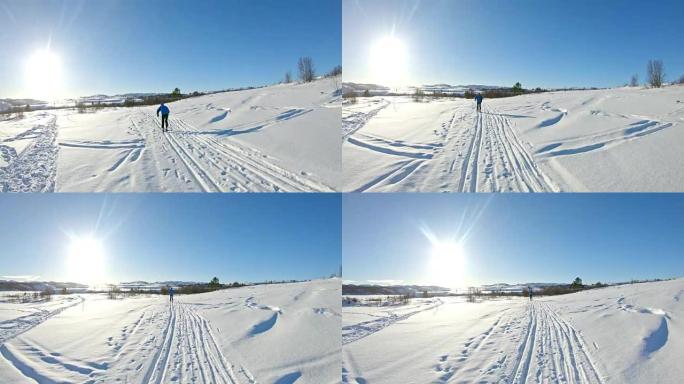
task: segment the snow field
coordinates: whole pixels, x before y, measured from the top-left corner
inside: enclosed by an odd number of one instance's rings
[[[499,99],[485,99],[481,115],[476,113],[473,101],[464,99],[440,100],[418,103],[407,97],[382,97],[359,98],[357,104],[345,104],[343,111],[343,191],[396,192],[401,191],[446,192],[681,191],[684,184],[684,161],[673,144],[682,140],[681,126],[684,121],[684,87],[672,86],[661,89],[621,88],[617,89],[539,93]]]
[[[0,121],[0,191],[149,192],[291,192],[333,191],[338,188],[340,165],[339,131],[341,102],[333,79],[324,79],[306,84],[279,85],[249,90],[211,94],[170,103],[169,133],[162,134],[155,106],[127,108],[109,108],[92,113],[78,113],[72,110],[39,111],[27,113],[25,119]]]
[[[517,383],[625,383],[677,383],[684,372],[677,360],[684,346],[679,320],[684,316],[684,279],[668,281],[614,286],[567,295],[528,299],[501,299],[470,303],[461,298],[419,299],[406,306],[388,307],[343,307],[343,383],[377,382],[446,383],[494,382]],[[440,305],[425,305],[427,300]]]
[[[194,295],[176,295],[174,304],[170,304],[165,296],[151,295],[112,301],[100,294],[84,294],[59,297],[45,305],[54,309],[45,315],[31,318],[28,326],[21,315],[1,322],[3,342],[0,348],[0,382],[36,381],[42,383],[73,382],[107,383],[111,382],[144,383],[279,383],[307,382],[339,383],[340,326],[339,279],[298,283],[244,287]],[[2,313],[8,304],[2,304]]]

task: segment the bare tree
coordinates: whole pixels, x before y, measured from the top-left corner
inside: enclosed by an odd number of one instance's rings
[[[629,87],[636,87],[639,85],[639,81],[638,74],[633,74],[635,75],[632,75],[629,85],[631,86]]]
[[[662,60],[649,60],[647,67],[648,83],[653,87],[657,88],[661,87],[664,81],[665,74],[664,69],[664,65]]]
[[[291,71],[287,71],[285,74],[284,83],[286,83],[287,84],[292,82],[292,76]]]
[[[333,77],[340,76],[342,73],[342,67],[341,65],[337,65],[325,76],[328,77]]]
[[[315,74],[315,68],[311,57],[301,57],[298,63],[299,75],[300,79],[304,82],[310,82],[314,80]]]

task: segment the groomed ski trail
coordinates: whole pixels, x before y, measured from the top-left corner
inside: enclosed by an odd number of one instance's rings
[[[528,147],[517,136],[512,122],[507,116],[490,107],[483,107],[482,112],[477,114],[471,106],[458,105],[440,127],[425,126],[443,139],[441,144],[433,145],[423,145],[385,138],[374,137],[365,133],[362,126],[345,138],[351,144],[384,156],[394,156],[397,160],[393,166],[358,186],[346,189],[356,192],[401,191],[470,192],[559,192],[560,188],[547,176],[536,162]]]
[[[175,303],[170,306],[167,326],[164,331],[164,336],[161,345],[148,368],[143,383],[158,383],[193,382],[234,384],[245,383],[256,383],[254,377],[243,367],[237,367],[226,360],[215,338],[208,322],[193,309],[191,304]],[[237,376],[235,370],[239,372]]]
[[[438,180],[425,182],[429,185],[440,185],[440,191],[461,192],[555,192],[560,191],[535,162],[533,157],[515,133],[511,120],[493,108],[483,107],[482,113],[475,113],[470,126],[457,124],[457,118],[459,114],[455,112],[449,124],[449,132],[443,149],[435,155],[434,161],[439,164],[433,168],[437,171],[429,176]]]
[[[333,191],[329,187],[304,175],[291,172],[277,165],[265,155],[253,149],[249,149],[234,142],[220,141],[201,131],[185,121],[173,117],[169,118],[169,132],[161,133],[161,122],[158,117],[144,113],[139,117],[146,129],[152,129],[147,135],[161,146],[161,153],[171,156],[173,164],[178,164],[191,180],[197,183],[204,192],[300,192]]]
[[[447,383],[458,382],[459,372],[479,372],[478,382],[502,382],[519,384],[528,383],[566,383],[579,384],[594,383],[603,384],[604,381],[594,362],[589,349],[579,333],[544,302],[531,302],[526,305],[524,311],[506,311],[497,317],[493,324],[483,333],[469,339],[457,352],[439,356],[435,367],[438,374],[435,383]],[[509,341],[516,341],[513,346]]]
[[[171,305],[153,305],[144,310],[135,321],[126,325],[116,337],[110,337],[106,343],[110,348],[110,354],[89,360],[74,359],[48,350],[27,338],[18,335],[10,341],[0,345],[0,358],[12,365],[29,381],[44,383],[59,383],[68,378],[70,382],[102,382],[117,381],[148,384],[181,383],[253,384],[258,382],[248,369],[241,365],[232,363],[225,357],[208,321],[197,312],[192,304],[175,303]],[[59,310],[76,305],[80,301]]]

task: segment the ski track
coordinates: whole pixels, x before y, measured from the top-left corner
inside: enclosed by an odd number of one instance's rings
[[[18,318],[2,321],[0,323],[0,345],[27,331],[39,325],[51,317],[56,315],[69,308],[82,303],[85,300],[80,296],[74,296],[76,297],[64,306],[53,310],[36,309],[36,311]]]
[[[167,326],[164,331],[164,337],[161,346],[150,365],[143,381],[148,383],[187,382],[222,383],[253,383],[257,381],[244,367],[238,367],[241,374],[245,378],[241,381],[234,373],[235,366],[227,361],[220,348],[207,321],[197,313],[190,304],[175,303],[170,306]]]
[[[530,302],[524,311],[518,313],[502,312],[485,332],[469,339],[458,352],[440,355],[435,365],[436,383],[446,383],[459,377],[458,372],[478,372],[477,382],[536,383],[604,383],[602,376],[597,369],[586,344],[579,333],[544,302]]]
[[[342,343],[343,345],[351,343],[368,336],[390,326],[395,323],[409,318],[414,315],[425,311],[435,309],[444,303],[440,300],[436,300],[435,302],[429,302],[421,305],[415,310],[399,315],[394,313],[390,313],[386,316],[381,317],[360,323],[342,327]]]
[[[380,104],[377,107],[368,112],[352,112],[347,116],[343,116],[342,121],[342,139],[345,140],[362,128],[364,127],[367,122],[385,108],[390,105],[390,101],[383,99],[376,104]]]
[[[253,384],[258,382],[247,368],[227,361],[207,320],[202,317],[191,304],[175,303],[154,310],[147,307],[135,321],[123,327],[117,337],[109,337],[107,343],[112,352],[102,361],[83,361],[68,358],[57,352],[50,353],[20,337],[11,342],[0,345],[0,357],[15,367],[29,380],[45,383],[62,383],[64,377],[69,377],[71,381],[94,383],[94,382],[115,381],[153,383],[181,383],[192,382],[226,384]],[[108,374],[114,365],[119,371]]]
[[[289,171],[278,165],[276,159],[271,158],[255,149],[249,148],[232,141],[220,139],[209,132],[203,132],[179,118],[170,118],[169,123],[170,132],[165,134],[161,132],[160,118],[137,108],[131,111],[129,133],[139,138],[133,141],[113,142],[57,142],[57,115],[48,113],[36,114],[33,126],[17,135],[0,141],[0,192],[51,192],[55,190],[59,146],[96,149],[117,149],[122,151],[118,159],[104,170],[108,174],[119,172],[126,166],[140,161],[145,153],[151,152],[153,164],[158,165],[163,163],[168,165],[158,170],[160,179],[174,176],[184,184],[193,184],[203,192],[332,192],[332,188],[319,181],[309,173]],[[259,130],[285,120],[293,119],[312,111],[309,109],[291,109],[258,126]],[[30,141],[19,153],[10,143],[20,141]],[[159,159],[168,160],[160,164]]]
[[[450,115],[449,119],[441,124],[441,129],[434,129],[435,135],[443,140],[443,143],[427,145],[406,143],[402,141],[376,137],[364,133],[361,126],[346,138],[347,143],[384,155],[393,156],[398,159],[393,167],[357,188],[353,192],[373,191],[390,185],[405,185],[408,190],[425,187],[438,187],[439,192],[556,192],[561,191],[536,163],[533,156],[518,137],[509,118],[492,108],[483,108],[482,112],[473,114],[471,107],[459,107]]]
[[[192,179],[200,186],[203,191],[212,192],[238,191],[285,192],[331,191],[329,187],[310,178],[305,174],[291,172],[277,165],[265,155],[253,149],[248,149],[235,143],[217,139],[178,118],[169,118],[169,133],[161,133],[159,118],[147,114],[142,120],[153,129],[154,139],[166,144],[162,148],[169,152],[182,163]]]
[[[0,168],[0,192],[54,192],[57,166],[57,157],[59,148],[56,142],[57,135],[56,116],[48,113],[42,113],[35,117],[42,117],[34,126],[16,136],[0,140],[0,156],[7,165]],[[19,154],[12,146],[3,144],[19,140],[32,140]]]
[[[448,165],[450,177],[458,177],[456,191],[465,192],[499,192],[512,191],[535,192],[553,192],[559,190],[541,170],[515,133],[510,119],[491,108],[483,108],[483,113],[476,114],[472,127],[462,130],[462,133],[447,142],[443,155],[449,157],[441,162]],[[453,154],[463,154],[460,171],[455,174],[458,157],[454,158]],[[463,147],[463,142],[468,142],[467,147]]]

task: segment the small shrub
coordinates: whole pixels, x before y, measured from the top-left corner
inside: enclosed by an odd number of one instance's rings
[[[54,292],[50,287],[46,288],[42,291],[39,294],[42,299],[46,301],[50,301]]]
[[[425,95],[422,89],[418,88],[417,87],[413,95],[413,100],[416,102],[422,102]]]
[[[349,90],[351,91],[348,91],[343,94],[343,98],[349,100],[350,103],[356,103],[357,101],[357,97],[356,92]]]

